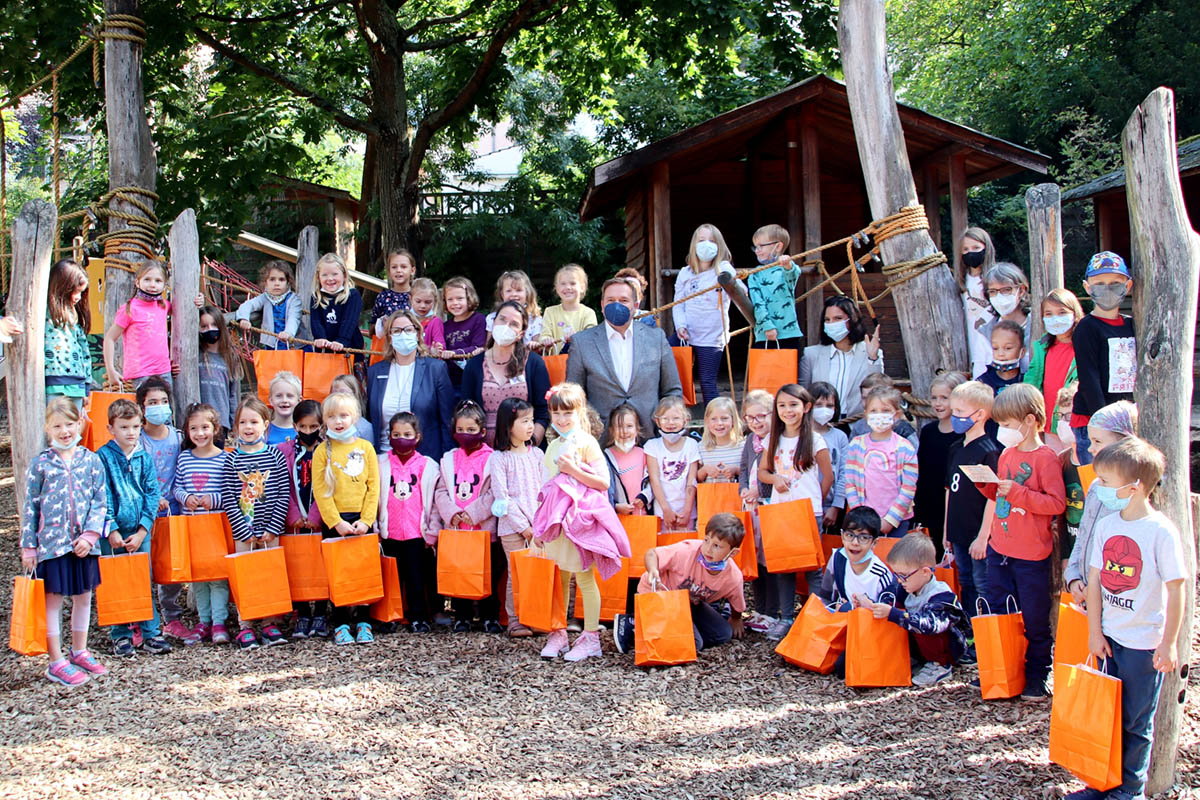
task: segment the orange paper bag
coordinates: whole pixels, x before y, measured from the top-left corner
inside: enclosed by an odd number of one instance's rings
[[[630,565],[629,559],[623,557],[621,569],[609,579],[602,579],[593,566],[592,571],[600,590],[601,600],[599,619],[603,621],[613,621],[616,614],[624,613],[626,608]],[[575,604],[576,614],[582,614],[583,600],[580,588],[576,582]]]
[[[785,384],[798,383],[798,350],[779,348],[777,344],[775,349],[763,349],[753,348],[749,351],[745,389],[747,392],[758,389],[764,390],[773,395]]]
[[[1089,786],[1101,791],[1113,789],[1122,783],[1122,684],[1120,680],[1095,669],[1089,664],[1055,666],[1049,742],[1049,759],[1062,766]]]
[[[961,598],[961,585],[959,581],[957,570],[954,566],[947,567],[934,567],[934,577],[942,581],[948,585],[957,597]]]
[[[136,396],[132,393],[124,393],[101,391],[97,391],[90,394],[91,405],[88,411],[88,426],[82,443],[89,449],[96,451],[113,438],[107,429],[108,421],[108,410],[112,403],[118,399],[125,399],[136,404]]]
[[[745,529],[745,534],[734,561],[738,566],[745,581],[755,580],[758,576],[758,563],[757,550],[754,537],[752,513],[748,511],[740,511],[735,513],[742,522]]]
[[[886,563],[891,550],[900,539],[896,537],[884,537],[882,536],[876,539],[873,550],[875,555]]]
[[[150,554],[143,552],[103,556],[98,559],[101,581],[95,590],[97,625],[104,626],[141,622],[152,619],[154,611],[152,595]]]
[[[845,682],[848,687],[886,687],[911,685],[911,675],[908,631],[887,620],[876,620],[868,608],[858,608],[848,612],[846,641]]]
[[[537,631],[548,632],[566,628],[566,609],[559,568],[553,560],[543,555],[540,548],[531,548],[510,553],[511,574],[513,578],[514,603],[519,623]]]
[[[370,605],[369,611],[371,618],[383,622],[395,622],[402,621],[404,617],[404,608],[396,558],[383,556],[380,561],[383,589],[383,597]]]
[[[322,402],[329,393],[332,380],[337,376],[351,374],[351,356],[332,353],[304,353],[302,386],[304,398]]]
[[[439,535],[437,550],[437,571],[438,593],[445,596],[476,600],[488,597],[491,593],[490,534],[486,531],[456,530],[442,530]]]
[[[270,384],[276,374],[282,371],[290,372],[302,381],[304,369],[304,352],[300,350],[253,350],[253,360],[258,398],[269,405]]]
[[[328,600],[330,596],[329,584],[321,549],[322,536],[318,533],[298,533],[281,535],[280,542],[284,551],[291,596],[294,602],[304,602]]]
[[[222,513],[210,513],[179,517],[186,523],[191,581],[210,581],[227,579],[225,557],[230,551],[227,538],[228,518]]]
[[[982,699],[1006,699],[1019,695],[1025,687],[1025,657],[1027,644],[1024,634],[1023,619],[1016,607],[1015,600],[1010,596],[1006,602],[1006,613],[992,613],[983,597],[978,599],[977,606],[979,613],[971,620],[974,634]]]
[[[45,603],[44,580],[27,576],[16,576],[14,582],[12,612],[10,623],[9,648],[20,654],[30,656],[42,655],[47,652],[46,612]]]
[[[648,550],[657,546],[657,536],[660,520],[656,515],[618,515],[629,538],[632,554],[630,558],[630,578],[640,578],[645,571],[645,555]]]
[[[715,513],[730,512],[734,513],[742,511],[742,503],[738,482],[706,482],[697,484],[697,529],[702,536],[709,520]]]
[[[685,590],[642,592],[635,596],[635,665],[640,666],[661,666],[682,664],[696,661],[697,655],[693,630],[689,593]]]
[[[657,538],[656,547],[665,547],[683,541],[700,539],[702,538],[697,531],[670,531],[657,533]]]
[[[826,563],[831,559],[834,550],[841,548],[843,544],[840,534],[821,534],[822,553]]]
[[[548,373],[550,386],[555,386],[566,381],[566,368],[568,357],[567,355],[548,355],[542,357]]]
[[[672,347],[682,389],[682,395],[686,405],[693,406],[697,404],[693,374],[693,352],[690,346]]]
[[[187,518],[180,516],[170,516],[156,518],[151,535],[151,553],[153,581],[158,584],[177,584],[192,581]]]
[[[372,335],[369,349],[375,353],[369,357],[368,367],[383,360],[383,353],[385,345],[384,337]]]
[[[776,652],[791,664],[821,674],[828,674],[832,672],[838,658],[846,649],[847,613],[831,611],[816,594],[810,594],[791,629],[776,648]]]
[[[378,537],[374,534],[361,535],[324,539],[320,544],[330,592],[330,601],[336,606],[348,606],[368,604],[382,598],[384,594]]]
[[[241,619],[250,620],[289,614],[292,609],[292,600],[289,589],[285,554],[282,547],[271,547],[227,555],[226,560],[231,592]]]
[[[1054,649],[1054,663],[1072,665],[1084,663],[1089,655],[1088,640],[1089,636],[1087,615],[1085,610],[1074,603],[1072,595],[1068,592],[1063,592],[1059,603],[1057,627]]]
[[[763,549],[763,563],[770,573],[800,572],[820,569],[825,566],[825,557],[810,499],[798,500],[760,506],[758,511]]]

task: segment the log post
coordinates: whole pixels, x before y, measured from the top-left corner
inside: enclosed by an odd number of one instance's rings
[[[838,35],[857,146],[873,217],[878,219],[898,212],[902,208],[919,204],[895,101],[892,81],[887,65],[884,3],[880,0],[845,0],[840,5]],[[893,293],[905,348],[913,394],[926,397],[936,370],[940,368],[962,369],[968,362],[964,310],[952,275],[944,263],[894,287]],[[881,246],[882,259],[888,264],[922,258],[939,252],[927,231],[915,231],[888,239]]]
[[[1061,191],[1055,183],[1042,183],[1028,189],[1025,196],[1027,214],[1030,261],[1031,296],[1037,303],[1052,289],[1064,287],[1062,226],[1061,222]],[[1040,309],[1035,307],[1031,312],[1032,326],[1031,338],[1036,339],[1045,333]]]
[[[965,154],[956,150],[950,154],[948,161],[951,216],[951,248],[956,247],[959,239],[969,225],[966,182],[965,173]]]
[[[22,510],[25,497],[25,476],[32,459],[44,448],[45,394],[44,352],[48,278],[53,256],[58,215],[55,205],[36,199],[25,204],[14,222],[11,237],[12,261],[11,287],[6,311],[23,322],[25,329],[24,340],[8,347],[7,356],[10,361],[7,388],[13,469],[17,508]]]
[[[1146,795],[1163,792],[1174,783],[1191,640],[1195,597],[1196,542],[1191,515],[1189,483],[1189,427],[1198,286],[1200,282],[1200,238],[1191,226],[1182,195],[1177,159],[1173,91],[1160,86],[1133,113],[1123,130],[1122,143],[1131,230],[1132,270],[1134,278],[1134,311],[1137,328],[1138,361],[1135,395],[1139,407],[1140,435],[1165,453],[1167,467],[1159,487],[1157,508],[1179,528],[1188,575],[1183,620],[1178,639],[1181,668],[1164,676],[1154,731]]]
[[[651,238],[651,281],[658,289],[660,302],[667,298],[673,297],[673,287],[667,287],[664,283],[665,271],[672,268],[672,250],[670,188],[670,176],[669,165],[665,162],[658,162],[651,168],[651,181],[648,193],[649,209],[647,223]],[[674,332],[672,314],[662,314],[658,321],[659,327],[669,334]]]
[[[171,225],[168,239],[171,264],[172,291],[171,296],[171,335],[170,348],[172,363],[179,365],[179,374],[174,377],[174,396],[176,411],[176,419],[181,426],[185,424],[183,413],[189,405],[200,402],[199,367],[199,313],[193,301],[200,292],[200,253],[195,211],[186,208]]]
[[[300,324],[297,334],[300,338],[312,340],[309,316],[313,289],[316,276],[316,265],[318,258],[318,227],[309,225],[303,228],[299,235],[297,245],[296,284],[296,292],[299,297],[302,311]]]
[[[110,191],[125,187],[137,187],[153,193],[156,185],[156,157],[145,112],[142,73],[143,44],[119,38],[105,38],[105,112],[107,131]],[[105,329],[110,326],[118,308],[133,296],[133,274],[114,265],[106,268]],[[139,15],[138,0],[105,0],[105,15]],[[135,264],[152,256],[145,248],[134,245],[120,245],[115,252],[105,253]],[[108,204],[112,211],[145,217],[143,210],[123,199],[114,198]],[[109,234],[134,227],[128,220],[113,216],[109,218]],[[153,198],[137,193],[136,199],[151,209],[154,205]]]
[[[819,123],[811,106],[803,110],[801,133],[802,190],[803,194],[804,250],[816,249],[822,242],[820,151],[818,135]],[[823,322],[824,306],[824,293],[821,289],[810,295],[805,302],[805,311],[802,326],[809,343],[818,344]],[[806,292],[811,289],[820,281],[819,273],[807,274],[803,283]]]

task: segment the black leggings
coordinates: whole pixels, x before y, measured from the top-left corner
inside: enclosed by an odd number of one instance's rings
[[[381,543],[384,555],[396,560],[406,619],[411,623],[429,621],[429,605],[427,591],[429,572],[429,561],[426,557],[427,547],[424,539],[419,537],[405,540],[383,539]]]

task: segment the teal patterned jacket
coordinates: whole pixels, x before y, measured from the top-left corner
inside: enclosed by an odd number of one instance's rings
[[[57,394],[69,397],[84,397],[88,395],[92,372],[89,344],[80,324],[61,326],[55,324],[48,315],[46,320],[45,339],[44,343],[46,388],[47,394]]]
[[[766,341],[765,330],[777,329],[779,339],[798,338],[803,335],[798,322],[795,301],[795,289],[800,273],[799,268],[793,265],[791,269],[776,267],[747,276],[746,282],[749,296],[753,306],[756,319],[754,329],[755,342]]]

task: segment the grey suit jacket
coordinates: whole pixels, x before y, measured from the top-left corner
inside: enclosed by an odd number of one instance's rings
[[[589,402],[607,424],[608,414],[621,403],[629,403],[638,411],[641,425],[647,431],[652,428],[652,417],[660,397],[683,394],[673,352],[662,330],[632,323],[630,330],[633,336],[633,370],[629,388],[624,390],[617,378],[608,344],[606,322],[577,333],[572,337],[566,369],[566,380],[582,385]]]

